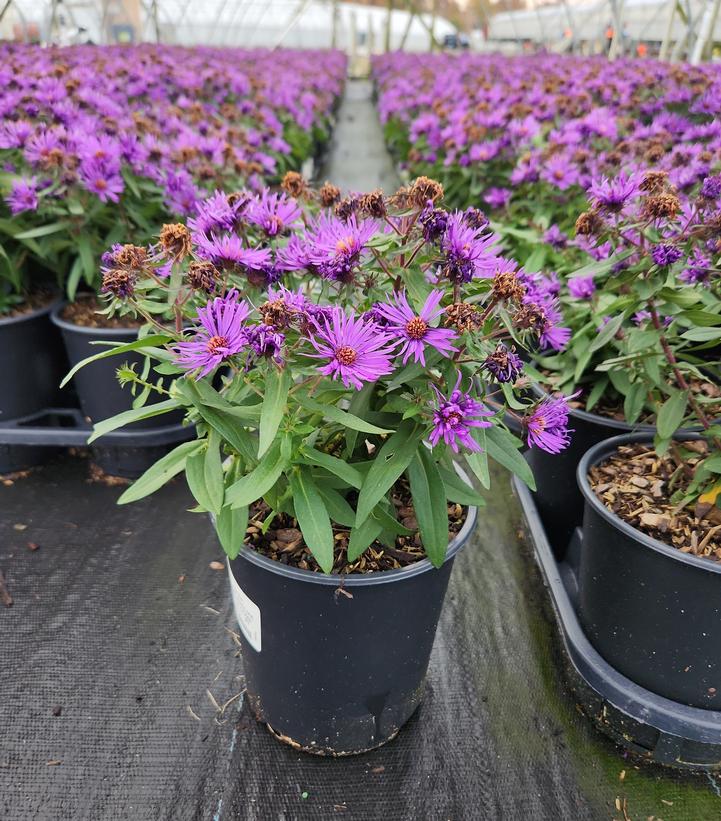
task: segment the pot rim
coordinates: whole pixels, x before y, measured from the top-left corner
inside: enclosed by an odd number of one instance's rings
[[[577,484],[586,504],[591,506],[595,512],[626,536],[635,540],[644,546],[672,560],[710,572],[721,575],[721,562],[714,562],[708,559],[684,553],[638,530],[611,511],[599,500],[593,491],[587,477],[589,468],[599,463],[620,445],[636,442],[649,442],[653,440],[647,434],[640,432],[607,438],[596,444],[586,451],[579,462],[576,474]],[[697,433],[685,433],[673,437],[681,441],[701,438]]]
[[[63,319],[60,315],[65,306],[70,303],[66,300],[62,300],[60,303],[55,305],[52,310],[50,316],[52,322],[62,330],[88,336],[116,338],[114,339],[130,336],[137,338],[139,328],[117,328],[80,326]]]
[[[429,571],[439,570],[426,558],[402,568],[365,574],[340,574],[336,573],[326,574],[289,566],[268,558],[244,545],[236,558],[229,562],[232,570],[233,562],[241,558],[261,568],[288,579],[316,584],[337,586],[342,579],[342,587],[361,587],[403,581]],[[467,542],[477,522],[479,509],[475,506],[468,506],[468,513],[462,528],[449,543],[444,560],[444,564],[454,557]],[[455,469],[466,483],[472,486],[466,473],[456,464]]]
[[[32,320],[40,316],[50,314],[52,319],[52,313],[64,304],[63,298],[58,295],[53,298],[45,305],[35,309],[30,312],[16,316],[0,317],[0,327],[8,326]]]

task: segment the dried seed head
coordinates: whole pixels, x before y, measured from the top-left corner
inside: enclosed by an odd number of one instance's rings
[[[410,188],[409,197],[411,205],[420,208],[424,207],[429,199],[434,202],[443,199],[444,194],[443,187],[440,183],[425,176],[421,176],[414,180]]]
[[[519,280],[515,272],[506,271],[497,273],[494,278],[492,288],[492,296],[499,301],[511,301],[520,303],[526,293],[526,288]]]
[[[160,243],[167,256],[175,258],[177,260],[181,260],[190,254],[192,247],[192,241],[190,232],[185,225],[178,223],[176,224],[163,224],[160,234]]]
[[[192,289],[205,292],[209,294],[215,290],[217,282],[220,277],[218,270],[213,264],[207,261],[192,261],[189,266],[187,273],[188,283]]]
[[[646,200],[643,205],[641,213],[644,218],[652,220],[661,219],[667,219],[671,220],[675,219],[681,208],[681,204],[676,194],[667,192],[650,196]]]
[[[514,314],[512,320],[515,327],[519,329],[533,329],[538,331],[542,330],[546,320],[546,318],[542,308],[534,304],[527,304],[521,306]]]
[[[281,187],[286,193],[295,198],[300,198],[306,195],[308,191],[308,183],[300,173],[293,171],[288,171],[282,180]]]
[[[403,186],[396,191],[391,197],[389,201],[395,207],[401,210],[405,210],[409,207],[410,199],[410,187]]]
[[[320,203],[324,207],[331,207],[339,201],[341,194],[341,189],[326,180],[319,190]]]
[[[134,288],[137,278],[134,272],[130,270],[117,268],[112,268],[104,272],[102,282],[101,291],[105,293],[112,293],[117,299],[126,299],[132,296],[134,292]]]
[[[264,325],[273,326],[281,329],[289,326],[296,312],[289,308],[283,298],[280,298],[272,301],[268,301],[260,306],[258,310],[262,317]]]
[[[446,307],[444,322],[445,326],[451,326],[456,328],[462,332],[468,332],[477,330],[480,325],[480,321],[481,313],[477,307],[473,305],[464,303],[456,303]]]
[[[645,192],[651,194],[657,194],[662,192],[668,187],[668,176],[666,172],[662,171],[648,171],[645,175],[640,185],[640,189]]]
[[[346,221],[354,214],[355,214],[359,207],[359,199],[355,196],[350,196],[337,203],[334,213],[341,220]]]
[[[581,213],[577,219],[575,226],[576,234],[588,236],[599,233],[603,228],[603,221],[597,211],[592,210]]]
[[[361,214],[370,217],[380,219],[385,218],[387,211],[383,191],[378,188],[372,192],[361,195],[359,202],[359,210]]]

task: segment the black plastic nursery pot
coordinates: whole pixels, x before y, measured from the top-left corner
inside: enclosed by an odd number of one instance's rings
[[[326,575],[289,567],[245,547],[229,565],[234,606],[241,632],[242,650],[248,701],[255,715],[280,740],[308,753],[337,756],[356,754],[378,747],[394,738],[420,704],[429,659],[448,582],[457,552],[466,544],[477,522],[477,508],[469,508],[464,526],[449,545],[445,563],[437,570],[427,559],[398,570],[366,574]]]
[[[584,500],[576,482],[576,473],[580,460],[589,449],[598,443],[611,437],[636,432],[653,437],[656,427],[640,424],[634,425],[581,410],[571,409],[569,416],[569,428],[573,430],[569,447],[557,454],[550,454],[536,447],[530,448],[526,458],[533,472],[536,484],[535,502],[543,520],[548,537],[558,558],[562,558],[576,526],[583,516]]]
[[[132,406],[133,397],[130,390],[121,386],[116,377],[117,368],[124,363],[136,364],[140,372],[144,363],[144,356],[135,352],[130,352],[118,357],[111,357],[91,363],[77,372],[73,378],[81,410],[86,418],[95,423],[127,410]],[[63,303],[54,308],[51,315],[52,322],[60,329],[71,367],[90,356],[102,352],[103,348],[92,343],[106,341],[122,344],[134,341],[139,334],[134,328],[99,328],[76,325],[62,318]],[[182,413],[161,415],[124,426],[129,430],[163,427],[182,421]],[[159,400],[151,397],[149,404]]]
[[[59,306],[61,300],[57,299],[45,306],[18,316],[0,318],[0,371],[3,375],[3,389],[0,393],[0,422],[29,416],[58,402],[59,385],[68,368],[67,361],[57,329],[50,320],[51,313]]]
[[[637,530],[607,509],[594,493],[587,478],[589,469],[605,460],[621,445],[637,442],[651,443],[652,437],[646,432],[610,438],[594,446],[584,455],[578,466],[577,479],[585,504],[578,576],[578,611],[581,624],[591,643],[605,660],[630,680],[655,693],[680,704],[716,711],[721,710],[721,563],[684,553]],[[696,437],[691,433],[680,439]]]

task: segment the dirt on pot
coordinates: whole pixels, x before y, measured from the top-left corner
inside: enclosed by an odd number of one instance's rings
[[[58,294],[48,289],[37,289],[24,297],[23,301],[13,306],[6,312],[1,315],[0,318],[15,318],[30,314],[49,305],[53,301],[58,298]]]
[[[658,456],[651,445],[639,443],[622,446],[606,461],[591,468],[588,477],[592,488],[601,502],[611,511],[636,529],[680,551],[721,562],[721,511],[714,507],[702,518],[696,517],[694,509],[686,507],[680,508],[670,500],[674,494],[684,494],[692,479],[694,465],[708,450],[704,441],[681,442],[664,456]],[[680,463],[677,456],[681,447],[685,451]]]
[[[127,328],[132,329],[141,327],[146,320],[125,316],[118,316],[110,317],[97,313],[105,308],[105,304],[101,302],[94,295],[85,297],[66,305],[61,312],[62,319],[75,325],[92,328]]]
[[[342,574],[359,574],[400,569],[427,558],[422,543],[408,485],[405,481],[397,483],[391,494],[398,521],[413,533],[397,536],[393,547],[389,547],[375,540],[358,559],[351,563],[347,561],[347,547],[350,536],[350,528],[333,524],[335,544],[335,561],[332,572]],[[251,506],[248,528],[245,541],[246,545],[264,556],[285,565],[321,573],[321,569],[305,544],[295,519],[285,514],[276,514],[271,527],[263,534],[261,524],[272,510],[261,500]],[[449,543],[461,529],[467,516],[467,507],[449,501],[448,506],[449,530]]]

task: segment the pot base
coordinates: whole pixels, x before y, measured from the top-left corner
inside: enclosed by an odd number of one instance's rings
[[[400,728],[396,728],[387,738],[377,744],[361,749],[356,750],[340,751],[331,748],[327,748],[312,746],[305,746],[286,735],[275,730],[269,723],[260,721],[265,725],[272,736],[277,740],[291,747],[295,750],[316,756],[338,758],[358,755],[375,750],[382,747],[396,738],[400,731]]]
[[[528,538],[546,585],[562,644],[566,677],[569,685],[582,710],[598,730],[641,759],[680,769],[721,771],[721,712],[687,706],[663,697],[631,681],[604,660],[591,644],[582,629],[576,609],[578,590],[573,563],[580,546],[577,540],[572,541],[566,554],[567,561],[558,562],[555,557],[533,495],[521,481],[513,479],[514,489],[523,510]]]

